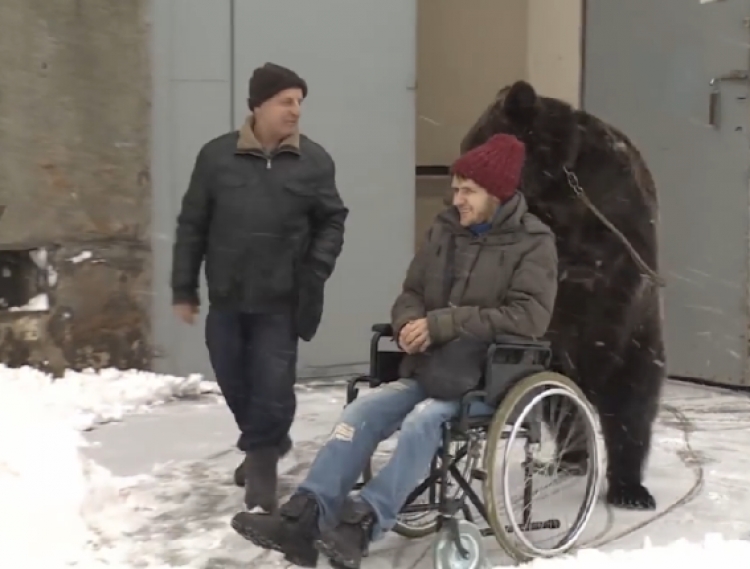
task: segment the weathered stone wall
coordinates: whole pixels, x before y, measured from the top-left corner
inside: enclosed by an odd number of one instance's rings
[[[0,5],[0,205],[8,206],[0,222],[0,250],[45,247],[50,267],[39,270],[46,276],[50,302],[49,311],[10,311],[0,308],[0,362],[16,365],[29,364],[58,372],[64,369],[106,366],[148,368],[151,360],[150,323],[151,270],[150,239],[150,74],[148,0],[1,0]]]

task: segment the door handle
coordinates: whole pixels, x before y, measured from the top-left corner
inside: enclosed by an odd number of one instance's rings
[[[709,83],[711,90],[709,97],[709,125],[715,128],[718,128],[720,93],[720,83],[730,81],[748,81],[750,78],[748,71],[742,70],[733,70],[725,74],[710,79]]]

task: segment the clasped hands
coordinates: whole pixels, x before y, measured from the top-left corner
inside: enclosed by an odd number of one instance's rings
[[[407,354],[413,354],[425,351],[430,345],[431,341],[426,318],[421,318],[409,322],[402,327],[399,333],[398,340],[398,344]]]

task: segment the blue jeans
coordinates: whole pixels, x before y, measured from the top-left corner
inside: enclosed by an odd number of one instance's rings
[[[387,464],[362,488],[358,498],[368,503],[377,516],[372,538],[377,539],[396,523],[398,513],[409,495],[428,474],[432,460],[441,446],[441,425],[459,413],[460,405],[458,401],[442,401],[428,398],[415,380],[403,379],[378,388],[365,395],[361,395],[344,409],[328,440],[318,453],[304,481],[300,485],[297,491],[310,494],[317,500],[320,513],[319,523],[322,530],[337,525],[340,509],[380,442],[388,438],[401,428],[396,448]],[[470,410],[470,415],[493,415],[494,409],[481,402],[476,402]]]

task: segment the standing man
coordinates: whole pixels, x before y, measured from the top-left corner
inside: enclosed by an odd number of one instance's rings
[[[235,472],[235,484],[245,487],[245,503],[248,509],[258,507],[270,512],[276,509],[277,462],[292,446],[289,433],[296,411],[295,390],[298,337],[309,342],[317,331],[322,315],[325,283],[331,275],[343,245],[344,224],[348,214],[336,187],[334,161],[320,145],[298,132],[301,105],[307,94],[307,83],[292,70],[268,62],[254,71],[250,80],[248,104],[251,113],[241,128],[207,142],[199,152],[177,222],[171,282],[174,312],[184,323],[192,324],[199,308],[199,272],[205,257],[209,304],[205,334],[210,360],[219,385],[241,433],[237,445],[246,457]]]

